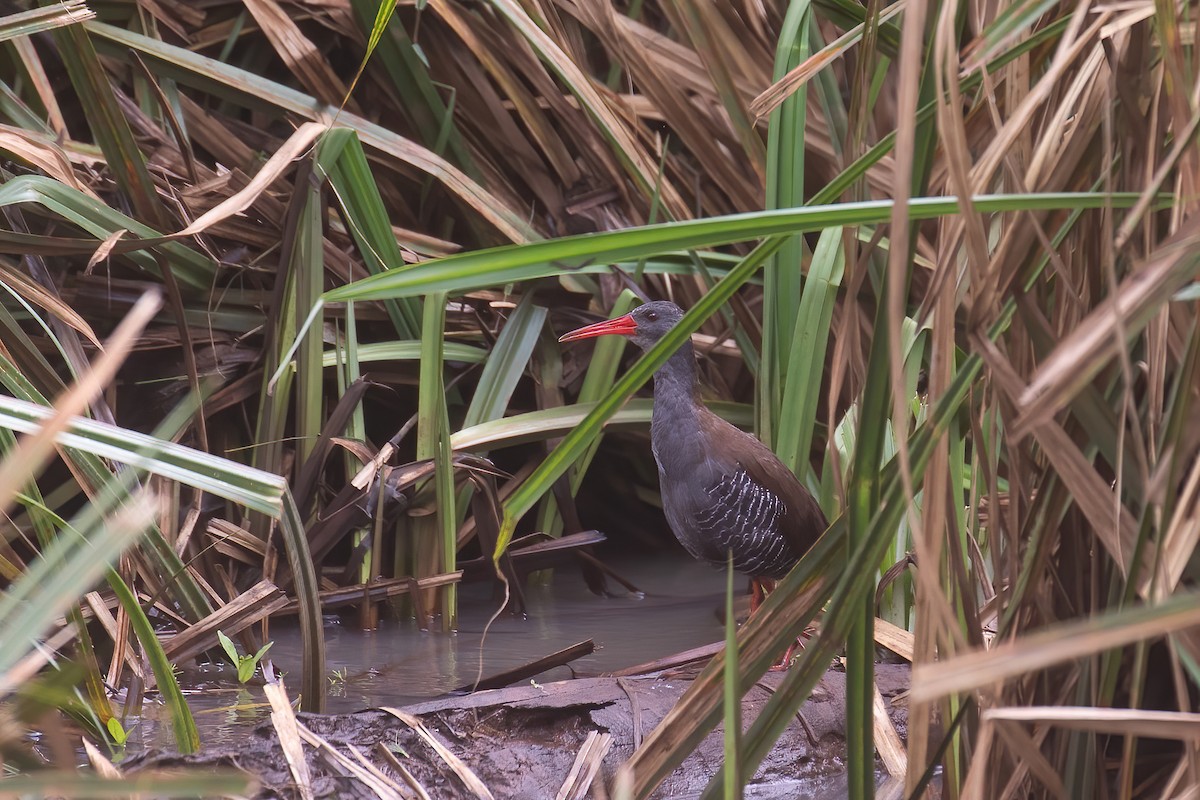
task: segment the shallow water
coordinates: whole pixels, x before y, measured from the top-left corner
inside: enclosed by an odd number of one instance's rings
[[[461,588],[458,633],[422,632],[411,622],[384,621],[378,631],[364,632],[344,623],[325,628],[329,713],[344,713],[382,705],[398,706],[437,696],[474,681],[481,668],[484,676],[510,669],[589,638],[595,640],[595,653],[538,676],[537,682],[567,679],[573,674],[595,674],[638,664],[722,639],[724,632],[716,612],[724,606],[724,573],[684,557],[656,557],[608,563],[646,593],[644,597],[625,594],[620,586],[610,581],[609,589],[623,594],[606,598],[590,594],[575,568],[557,568],[549,585],[527,588],[528,619],[500,616],[480,648],[482,630],[496,607],[489,585],[469,585]],[[214,663],[184,677],[200,687],[187,693],[204,744],[227,742],[270,715],[260,686],[238,687],[231,667]],[[293,623],[273,624],[269,657],[294,696],[301,654],[299,633]],[[159,708],[148,702],[130,735],[129,752],[146,748],[171,749],[173,744],[166,720],[159,720]],[[736,592],[744,591],[745,579],[738,578]]]

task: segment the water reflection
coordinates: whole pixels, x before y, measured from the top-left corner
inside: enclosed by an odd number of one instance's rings
[[[574,569],[559,568],[548,586],[530,586],[527,592],[529,619],[501,616],[492,627],[481,650],[481,633],[496,605],[487,586],[465,586],[460,592],[460,629],[455,635],[420,631],[412,622],[385,621],[376,632],[361,632],[345,624],[325,628],[330,713],[343,713],[381,705],[402,705],[436,696],[473,681],[481,669],[485,676],[522,665],[538,657],[592,637],[597,651],[571,664],[578,673],[591,674],[618,669],[719,640],[724,631],[714,611],[723,605],[724,577],[721,572],[683,557],[657,557],[612,563],[615,568],[645,591],[647,596],[598,597],[590,593]],[[229,688],[237,680],[231,668],[214,663],[186,676],[198,689],[187,694],[204,743],[227,741],[270,715],[259,687]],[[272,625],[273,646],[268,655],[291,689],[298,685],[300,636],[293,624]],[[128,747],[172,748],[168,720],[159,720],[158,708],[147,702],[141,723],[132,732]],[[538,682],[571,678],[572,668],[561,667],[538,676]]]

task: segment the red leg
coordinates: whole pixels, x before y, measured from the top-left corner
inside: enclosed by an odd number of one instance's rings
[[[810,638],[816,632],[811,628],[806,628],[796,640],[789,647],[785,653],[782,660],[768,669],[773,672],[786,671],[790,666],[791,661],[796,649],[804,649],[805,645],[805,640]]]
[[[749,613],[753,615],[761,605],[766,595],[765,587],[760,579],[752,578],[750,584],[751,593],[750,602],[750,609]]]
[[[775,589],[777,581],[770,579],[751,578],[751,587],[750,614],[754,614],[762,604],[768,594]]]
[[[776,588],[777,581],[770,579],[751,578],[751,585],[750,614],[754,614],[762,604],[768,594]],[[780,662],[770,668],[770,671],[783,671],[787,670],[797,647],[804,648],[804,639],[811,637],[812,631],[807,628],[787,650]]]

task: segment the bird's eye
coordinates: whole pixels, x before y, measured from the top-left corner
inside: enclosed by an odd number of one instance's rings
[[[653,311],[648,311],[645,316],[648,321],[656,321],[658,317],[657,312]]]

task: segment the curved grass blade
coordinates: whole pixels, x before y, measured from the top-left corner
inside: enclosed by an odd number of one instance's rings
[[[75,418],[55,440],[61,446],[109,459],[203,490],[274,517],[279,517],[286,482],[282,477],[178,444],[135,431],[83,418]],[[53,413],[51,409],[27,401],[0,395],[0,426],[26,433],[36,431]]]
[[[290,490],[285,489],[281,501],[281,510],[278,516],[286,553],[294,583],[294,589],[299,608],[299,620],[303,648],[301,686],[301,710],[313,713],[324,713],[326,693],[326,659],[318,580],[308,543],[305,526]]]
[[[173,669],[149,620],[134,594],[116,571],[110,568],[107,572],[108,582],[126,613],[154,674],[156,683],[163,700],[169,711],[174,738],[180,753],[185,755],[198,752],[200,746],[199,735],[192,715],[180,688]]]
[[[363,73],[371,56],[380,42],[396,6],[396,0],[381,0],[371,27],[366,48],[361,61],[342,101],[342,106],[344,107]]]
[[[135,220],[56,180],[34,175],[22,175],[5,182],[0,188],[0,206],[22,203],[35,203],[102,240],[123,229],[142,239],[158,239],[163,235],[147,225]],[[194,289],[207,290],[215,281],[216,263],[180,242],[160,242],[153,245],[168,258],[176,279]],[[151,254],[134,250],[124,251],[125,257],[150,274],[161,277],[159,268]]]
[[[453,450],[480,451],[535,442],[564,435],[580,425],[596,408],[596,401],[531,411],[486,422],[455,432],[451,439]],[[650,424],[652,412],[652,400],[647,398],[632,398],[610,417],[604,426],[606,430],[644,427]],[[753,425],[753,408],[747,404],[727,402],[708,402],[707,406],[715,413],[733,424],[748,430]]]
[[[844,271],[844,251],[840,228],[823,230],[813,254],[808,274],[802,289],[792,341],[788,347],[789,365],[784,375],[782,408],[789,410],[778,419],[774,450],[782,461],[804,482],[810,469],[809,455],[816,419],[833,310]]]
[[[317,153],[316,164],[326,175],[363,262],[371,273],[381,273],[404,264],[404,257],[397,243],[383,200],[360,141],[354,131],[334,128],[323,137]],[[384,305],[400,337],[409,338],[418,336],[420,329],[420,303],[413,298],[400,301],[386,301]],[[327,147],[337,152],[336,158],[325,158],[323,152]]]
[[[400,360],[417,361],[421,356],[421,340],[408,341],[387,341],[358,344],[356,350],[358,363]],[[490,352],[477,346],[445,341],[443,348],[444,361],[470,364],[475,363],[482,363],[488,360]],[[348,354],[345,350],[326,350],[322,357],[322,367],[339,366]]]
[[[699,249],[766,237],[834,227],[879,224],[890,220],[892,201],[884,200],[763,211],[677,222],[486,249],[432,260],[367,278],[328,291],[322,296],[325,302],[369,300],[415,296],[436,290],[455,293],[568,274],[589,264],[634,260],[676,250]],[[972,199],[977,213],[1031,210],[1129,208],[1139,200],[1134,193],[1048,193],[1038,194],[983,195]],[[923,197],[910,199],[909,215],[912,220],[931,219],[959,212],[955,197]],[[721,282],[731,277],[737,266]]]
[[[375,52],[375,63],[389,75],[395,90],[401,99],[400,106],[412,120],[425,146],[441,154],[442,150],[434,145],[445,138],[445,148],[456,164],[474,178],[478,178],[477,169],[450,110],[442,100],[425,64],[400,20],[392,16],[385,28],[387,35],[380,37]],[[382,7],[372,23],[371,16],[375,12],[373,0],[351,0],[351,7],[361,27],[372,24],[372,37],[377,26]]]

